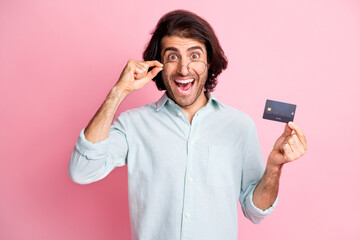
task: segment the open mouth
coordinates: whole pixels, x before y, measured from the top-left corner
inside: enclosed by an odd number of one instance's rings
[[[195,81],[193,80],[195,79],[191,78],[189,79],[176,79],[174,80],[177,87],[179,93],[182,94],[188,94],[190,93]]]

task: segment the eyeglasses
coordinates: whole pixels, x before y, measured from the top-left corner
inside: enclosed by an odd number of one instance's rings
[[[200,75],[204,73],[208,65],[201,61],[192,61],[187,64],[187,68],[190,73]],[[163,71],[166,75],[170,75],[181,70],[182,65],[179,62],[175,61],[169,61],[164,64],[162,72]]]

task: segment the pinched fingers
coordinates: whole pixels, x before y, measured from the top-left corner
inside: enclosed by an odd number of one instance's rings
[[[143,87],[157,75],[162,69],[163,68],[154,68],[143,77],[134,81],[134,84],[135,90],[139,89]]]
[[[139,80],[143,78],[146,78],[145,81],[150,80],[154,77],[155,77],[158,72],[162,70],[163,65],[159,62],[155,60],[153,61],[143,61],[145,62],[136,61],[133,63],[135,67],[134,76],[135,74],[135,79],[137,79]],[[153,67],[155,68],[153,69],[149,72],[149,68],[150,68]],[[152,70],[157,69],[154,71]]]
[[[129,60],[126,65],[122,72],[116,85],[125,91],[129,93],[142,88],[162,70],[162,64],[157,61],[147,61],[143,62],[134,60]],[[154,68],[149,71],[148,69],[153,67]]]
[[[148,81],[149,81],[155,77],[162,69],[162,67],[156,67],[154,68],[150,71],[147,73],[146,77]]]
[[[146,63],[145,65],[143,62],[136,62],[132,63],[134,64],[134,73],[135,79],[140,79],[146,76],[147,72],[149,67],[148,67]]]
[[[294,130],[298,138],[303,145],[305,149],[306,150],[307,150],[308,146],[305,135],[303,131],[298,125],[293,122],[289,122],[289,124],[287,124],[291,127],[290,128]]]
[[[156,60],[152,60],[154,61],[146,61],[143,63],[147,64],[148,67],[158,67],[162,68],[163,66],[163,64]]]
[[[304,155],[306,150],[305,147],[297,135],[298,134],[292,134],[292,135],[287,137],[284,142],[282,146],[282,150],[287,160],[292,161],[297,159]]]
[[[293,158],[293,153],[291,148],[289,144],[287,143],[285,143],[281,148],[282,151],[286,160],[291,161]]]

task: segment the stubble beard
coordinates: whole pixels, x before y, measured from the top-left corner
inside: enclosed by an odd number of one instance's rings
[[[164,82],[165,87],[167,91],[168,97],[181,107],[184,108],[188,107],[194,104],[198,99],[201,95],[203,93],[205,84],[207,77],[207,71],[203,76],[195,75],[197,76],[192,75],[184,76],[176,74],[177,75],[171,75],[166,78],[166,75],[163,75],[162,78]],[[197,90],[194,100],[193,100],[189,103],[184,103],[181,99],[185,99],[189,97],[190,96],[186,96],[180,97],[180,99],[176,99],[175,95],[176,96],[170,86],[170,81],[174,82],[175,77],[190,77],[195,79],[195,82],[193,87],[195,87],[195,84],[200,84],[200,85]]]

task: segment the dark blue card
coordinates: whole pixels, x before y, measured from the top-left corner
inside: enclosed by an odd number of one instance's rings
[[[265,106],[263,117],[265,119],[283,122],[288,123],[286,122],[292,121],[294,120],[296,105],[277,101],[269,100],[267,100]]]

